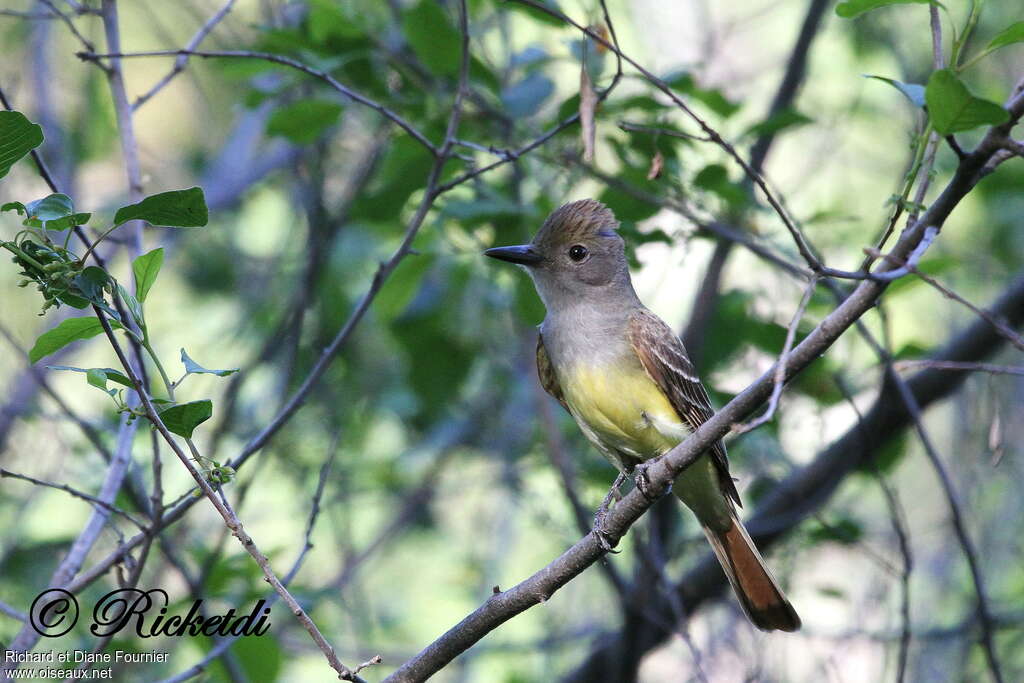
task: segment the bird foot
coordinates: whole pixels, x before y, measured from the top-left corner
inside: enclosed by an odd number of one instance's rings
[[[613,539],[605,530],[605,523],[608,512],[613,500],[617,502],[621,500],[622,496],[619,488],[626,478],[625,474],[620,472],[615,481],[603,500],[594,517],[594,525],[592,531],[604,551],[610,553],[617,553],[614,547],[617,543],[617,539]]]
[[[634,469],[634,482],[636,487],[644,497],[651,502],[655,501],[665,494],[671,491],[672,488],[671,483],[664,491],[658,492],[650,481],[647,470],[661,458],[659,457],[637,464]]]

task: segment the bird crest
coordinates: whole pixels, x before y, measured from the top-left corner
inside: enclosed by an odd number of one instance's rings
[[[620,224],[610,209],[600,202],[592,199],[583,199],[566,204],[551,213],[538,232],[533,241],[534,245],[562,245],[596,236],[613,236]]]

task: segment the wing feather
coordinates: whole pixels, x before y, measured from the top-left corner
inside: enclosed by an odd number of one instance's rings
[[[641,309],[631,316],[628,328],[630,342],[648,375],[666,395],[678,415],[691,429],[695,430],[711,417],[714,412],[707,392],[700,380],[679,338],[661,319],[646,309]],[[720,484],[724,493],[739,505],[739,496],[729,472],[725,448],[722,441],[717,441],[709,452],[718,472]]]
[[[542,335],[538,333],[538,338],[536,350],[536,361],[539,379],[542,386],[546,392],[557,400],[567,412],[571,412],[567,403],[555,372],[545,348]]]

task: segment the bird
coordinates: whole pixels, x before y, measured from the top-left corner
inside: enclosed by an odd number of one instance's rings
[[[488,248],[483,255],[521,266],[531,278],[546,311],[537,340],[536,363],[541,386],[567,410],[589,442],[619,470],[620,480],[632,472],[639,487],[646,464],[670,451],[714,414],[710,399],[680,339],[667,324],[641,302],[633,286],[619,224],[612,211],[596,200],[585,199],[565,204],[549,215],[529,244]],[[759,630],[792,632],[800,628],[800,618],[774,578],[739,517],[740,498],[729,470],[724,443],[720,440],[681,473],[672,484],[672,493],[695,514],[746,615]],[[594,526],[600,540],[600,521]]]

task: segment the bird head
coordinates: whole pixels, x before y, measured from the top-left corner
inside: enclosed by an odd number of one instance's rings
[[[529,244],[490,248],[483,253],[487,256],[520,265],[530,274],[541,297],[549,311],[553,307],[579,300],[597,298],[622,290],[632,293],[623,239],[616,233],[619,224],[611,210],[593,198],[567,203],[550,214]]]

